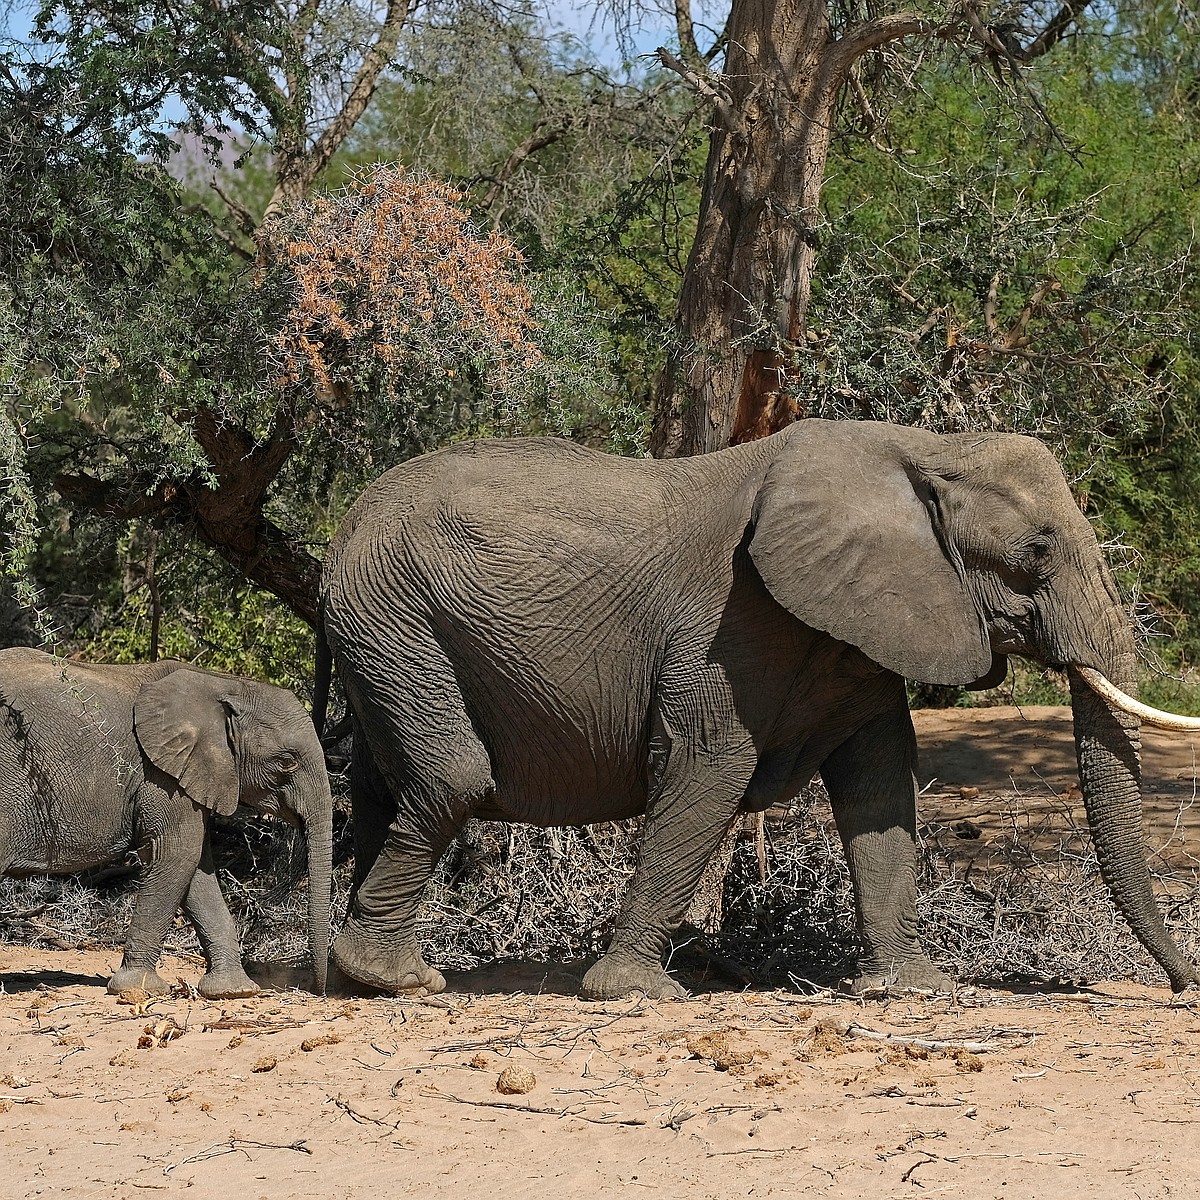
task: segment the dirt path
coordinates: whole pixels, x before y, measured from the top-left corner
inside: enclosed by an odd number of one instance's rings
[[[430,1000],[322,999],[285,989],[246,1002],[205,1003],[187,991],[138,1011],[103,992],[118,953],[0,947],[0,1196],[122,1198],[192,1190],[194,1196],[354,1198],[415,1195],[608,1197],[647,1187],[666,1197],[951,1195],[965,1197],[1171,1197],[1200,1195],[1200,1001],[1172,1006],[1165,990],[1123,984],[1063,993],[963,989],[954,999],[859,1002],[827,995],[817,1001],[779,992],[713,992],[686,1003],[587,1004],[573,997],[578,971],[507,967],[452,977],[450,993]],[[977,823],[985,847],[1017,810],[1077,820],[1069,719],[1062,710],[918,713],[925,779],[924,818]],[[1190,748],[1150,736],[1146,753],[1151,833],[1185,856],[1197,852],[1200,825],[1186,809],[1196,783]],[[502,1095],[496,1083],[507,1066],[533,1072],[533,1090]],[[163,974],[195,984],[198,965],[170,958]],[[851,1025],[904,1040],[895,1045],[846,1032]]]
[[[941,1192],[962,1196],[1182,1196],[1200,1191],[1194,1129],[1200,1118],[1200,1013],[1168,1005],[1165,992],[1130,985],[1062,995],[965,990],[953,1001],[815,1002],[779,993],[717,993],[683,1004],[591,1004],[556,994],[497,995],[512,978],[474,974],[437,1000],[318,1000],[295,991],[218,1005],[179,997],[136,1012],[102,992],[114,955],[93,952],[8,950],[7,995],[0,997],[0,1153],[5,1195],[119,1197],[187,1191],[202,1196],[332,1198],[419,1194],[617,1196],[636,1186],[686,1198],[803,1194],[844,1197]],[[496,1081],[510,1065],[532,1072],[537,1082],[527,1094],[501,1094]],[[850,1024],[909,1041],[893,1045],[845,1033]],[[916,1038],[949,1045],[924,1049]]]
[[[1065,707],[1027,706],[978,709],[917,710],[913,715],[920,749],[921,818],[948,826],[967,819],[978,828],[980,836],[955,848],[963,858],[984,855],[1018,823],[1025,835],[1036,829],[1043,847],[1070,828],[1087,829],[1076,767],[1071,710]],[[1200,737],[1142,728],[1144,828],[1152,847],[1171,868],[1200,868]]]

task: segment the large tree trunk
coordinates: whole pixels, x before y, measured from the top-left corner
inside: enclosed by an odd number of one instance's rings
[[[651,449],[658,458],[705,452],[776,432],[798,416],[797,400],[782,391],[792,348],[802,337],[811,284],[819,203],[838,92],[844,77],[842,55],[834,52],[825,0],[737,0],[730,15],[727,57],[710,145],[697,234],[686,267],[676,317],[679,344],[661,379]]]

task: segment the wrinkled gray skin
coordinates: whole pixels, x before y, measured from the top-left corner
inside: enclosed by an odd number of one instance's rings
[[[328,556],[323,585],[324,627],[357,724],[353,789],[357,877],[348,919],[332,948],[336,963],[353,978],[394,992],[445,985],[420,956],[413,923],[421,892],[443,850],[469,816],[556,826],[646,815],[641,853],[607,953],[584,977],[586,996],[681,995],[660,962],[708,860],[734,814],[788,800],[818,771],[826,782],[852,874],[864,954],[855,986],[946,986],[917,943],[916,748],[903,680],[992,687],[1015,652],[1067,670],[1071,682],[1079,766],[1101,868],[1122,913],[1178,990],[1200,978],[1164,929],[1151,890],[1140,823],[1139,725],[1098,699],[1073,668],[1094,667],[1130,694],[1137,691],[1131,630],[1094,535],[1051,454],[1036,440],[1008,435],[943,435],[882,424],[807,420],[771,438],[701,457],[662,462],[615,458],[551,439],[465,443],[394,468],[365,491],[344,521]]]
[[[120,967],[109,982],[110,992],[139,987],[152,994],[169,990],[155,970],[166,931],[181,904],[195,927],[209,967],[198,989],[207,998],[249,996],[259,990],[243,970],[236,926],[220,892],[214,870],[209,828],[211,812],[231,814],[240,804],[300,826],[307,836],[310,893],[309,936],[317,991],[324,991],[328,952],[333,804],[323,754],[306,709],[288,690],[200,670],[174,660],[135,666],[107,666],[68,662],[29,648],[0,651],[0,875],[66,874],[120,860],[135,847],[144,869]]]

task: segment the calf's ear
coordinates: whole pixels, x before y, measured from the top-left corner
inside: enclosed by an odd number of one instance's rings
[[[885,668],[912,680],[941,684],[969,684],[995,673],[987,628],[966,587],[963,567],[945,535],[939,536],[938,477],[927,461],[938,458],[941,439],[931,433],[869,422],[805,420],[790,429],[757,494],[752,515],[751,560],[774,599],[804,623],[852,645]]]
[[[233,746],[234,734],[232,696],[228,695],[230,681],[221,677],[183,668],[142,687],[134,702],[134,725],[137,739],[148,759],[176,782],[189,797],[207,809],[227,816],[235,812],[239,802],[239,785]]]

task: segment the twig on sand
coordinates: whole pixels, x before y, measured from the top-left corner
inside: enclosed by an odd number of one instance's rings
[[[356,1123],[363,1124],[369,1123],[375,1124],[392,1132],[398,1132],[401,1123],[399,1119],[393,1123],[365,1112],[357,1108],[340,1094],[335,1097],[329,1097],[326,1103],[332,1103],[335,1107],[349,1115]]]
[[[747,1154],[757,1154],[780,1155],[799,1150],[807,1149],[807,1147],[784,1147],[778,1148],[756,1147],[749,1147],[740,1149],[721,1151],[706,1150],[706,1158]]]
[[[561,1109],[547,1108],[502,1101],[474,1100],[448,1093],[432,1087],[424,1088],[422,1094],[436,1098],[473,1106],[494,1108],[562,1118],[573,1118],[596,1124],[611,1124],[627,1126],[644,1126],[648,1122],[641,1118],[601,1117],[589,1116],[577,1110],[579,1106],[569,1106]]]
[[[932,1051],[961,1050],[971,1053],[985,1053],[1002,1048],[994,1043],[975,1041],[955,1041],[904,1036],[885,1033],[862,1026],[851,1022],[846,1028],[846,1036],[880,1041],[889,1045],[910,1046]]]
[[[287,1144],[269,1143],[248,1139],[232,1137],[224,1141],[215,1144],[174,1164],[168,1164],[163,1170],[163,1174],[167,1175],[178,1167],[192,1163],[203,1161],[230,1153],[243,1152],[249,1158],[248,1148],[253,1148],[287,1150],[312,1155],[313,1151],[307,1146],[306,1139],[299,1139]]]
[[[275,1021],[265,1018],[255,1018],[223,1015],[218,1021],[207,1021],[202,1024],[202,1031],[219,1030],[235,1030],[251,1036],[256,1036],[276,1033],[301,1027],[310,1023],[310,1020],[298,1020],[290,1019]]]

